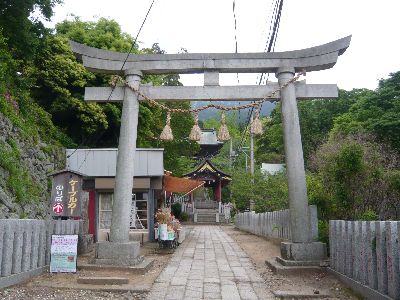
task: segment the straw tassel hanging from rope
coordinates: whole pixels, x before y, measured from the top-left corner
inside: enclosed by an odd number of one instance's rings
[[[225,116],[224,112],[222,112],[221,117],[221,126],[219,129],[218,136],[218,140],[222,142],[230,140],[230,136],[228,128],[226,124],[225,123]]]
[[[160,136],[160,139],[164,141],[171,141],[173,140],[173,136],[170,124],[171,116],[169,111],[167,114],[167,117],[166,124]]]
[[[256,111],[254,120],[252,121],[251,126],[251,133],[255,135],[261,135],[263,132],[262,124],[260,119],[259,112],[259,107]]]
[[[194,117],[195,121],[195,123],[192,128],[191,131],[189,138],[190,140],[195,141],[199,141],[201,136],[201,130],[199,126],[198,125],[198,114],[196,113]]]

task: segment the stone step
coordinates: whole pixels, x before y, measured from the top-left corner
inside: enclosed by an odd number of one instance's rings
[[[119,285],[126,284],[130,283],[128,278],[116,277],[78,277],[77,279],[77,283],[79,284],[83,284],[102,285]]]
[[[216,218],[216,214],[199,214],[197,215],[198,219],[199,217],[202,218]]]
[[[216,214],[218,211],[219,210],[213,209],[196,209],[196,212],[199,213],[212,213]]]
[[[201,217],[199,218],[198,216],[197,221],[197,223],[207,222],[208,223],[215,223],[216,221],[215,215],[213,218],[205,217]]]
[[[197,222],[206,222],[204,221],[209,222],[214,222],[217,220],[214,218],[199,218],[198,217]]]

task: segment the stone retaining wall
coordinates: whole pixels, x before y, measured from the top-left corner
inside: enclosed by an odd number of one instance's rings
[[[380,298],[384,299],[386,295],[394,299],[400,299],[400,245],[399,241],[400,237],[400,221],[353,221],[331,220],[329,229],[330,251],[330,268],[334,271],[358,283],[358,291],[364,294],[369,299],[376,299]],[[372,293],[371,289],[379,293]]]
[[[79,232],[81,221],[75,220],[59,220],[55,221],[51,220],[4,219],[0,219],[0,288],[13,284],[19,283],[13,279],[10,284],[8,277],[28,279],[24,274],[37,274],[36,270],[44,270],[43,267],[49,265],[50,261],[51,234],[78,234]],[[12,276],[19,273],[19,276]]]
[[[290,221],[289,210],[284,210],[261,213],[247,212],[235,214],[235,226],[240,229],[257,235],[285,240],[291,240]],[[317,208],[314,204],[309,206],[310,212],[310,220],[312,231],[313,240],[317,240],[318,236],[318,229]]]

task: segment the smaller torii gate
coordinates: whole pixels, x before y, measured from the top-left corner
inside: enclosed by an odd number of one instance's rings
[[[132,54],[120,53],[93,48],[70,41],[73,52],[80,58],[87,69],[94,72],[124,75],[127,83],[147,97],[157,101],[209,101],[222,100],[251,101],[264,99],[275,90],[285,86],[271,100],[282,100],[282,117],[286,163],[288,177],[290,214],[292,239],[289,243],[282,243],[282,255],[285,260],[316,262],[326,257],[326,246],[322,243],[314,242],[311,235],[303,155],[297,105],[296,99],[337,98],[338,92],[336,84],[307,84],[303,82],[293,82],[295,72],[308,72],[329,69],[335,65],[339,55],[343,54],[350,44],[351,36],[343,38],[323,45],[301,50],[269,53],[238,53],[226,54],[220,53],[184,54]],[[143,98],[128,87],[116,87],[112,94],[109,87],[85,88],[85,100],[100,102],[123,102],[117,164],[115,194],[112,212],[112,223],[110,233],[110,241],[96,244],[96,256],[99,263],[122,264],[127,265],[136,263],[139,250],[139,242],[129,242],[129,217],[134,171],[134,156],[136,145],[139,103]],[[204,86],[197,87],[185,86],[176,87],[139,85],[143,74],[187,74],[189,73],[204,73]],[[219,86],[219,73],[274,73],[278,79],[278,83],[269,83],[264,86]]]

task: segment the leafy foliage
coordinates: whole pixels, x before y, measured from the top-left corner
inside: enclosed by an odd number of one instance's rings
[[[8,173],[7,182],[7,186],[15,196],[18,203],[36,202],[39,201],[43,191],[39,188],[38,184],[34,181],[28,169],[21,167],[20,162],[20,153],[15,143],[14,144],[12,140],[7,142],[9,143],[0,142],[0,167],[4,169]]]
[[[348,111],[357,98],[362,96],[371,94],[373,92],[366,90],[356,90],[348,91],[339,90],[339,98],[331,100],[317,100],[298,102],[298,106],[303,146],[303,151],[306,162],[310,155],[320,145],[324,142],[333,126],[335,118]],[[265,121],[265,132],[257,141],[257,149],[256,154],[259,159],[270,162],[281,163],[284,161],[284,149],[282,125],[280,102],[272,112],[270,118]]]
[[[278,210],[287,208],[288,202],[288,196],[287,179],[284,173],[266,176],[259,172],[255,172],[254,176],[244,170],[238,170],[233,172],[232,181],[230,188],[232,195],[231,200],[235,203],[236,209],[243,211],[250,208],[250,200],[253,200],[255,204],[255,212],[261,212]]]
[[[7,40],[8,46],[16,59],[22,59],[26,61],[32,58],[36,53],[39,48],[41,41],[41,37],[49,33],[44,26],[41,19],[49,20],[53,14],[53,7],[57,4],[63,2],[60,0],[4,0],[0,2],[0,29],[2,27],[3,35]]]
[[[373,134],[381,142],[386,143],[399,152],[400,152],[400,72],[390,74],[389,79],[384,79],[380,80],[378,89],[372,93],[370,92],[358,98],[356,102],[351,107],[348,112],[336,118],[332,134],[349,133],[353,133],[359,131],[367,132]]]
[[[175,217],[175,218],[179,219],[181,214],[182,207],[181,203],[177,203],[179,202],[172,204],[171,207],[171,212]]]
[[[320,217],[324,219],[344,219],[349,220],[378,218],[398,218],[400,214],[400,207],[397,202],[398,196],[396,187],[390,185],[390,182],[396,181],[399,164],[398,155],[379,144],[370,136],[359,134],[344,136],[336,136],[320,147],[313,156],[311,160],[313,175],[309,178],[308,183],[310,202],[318,205],[320,212]]]

